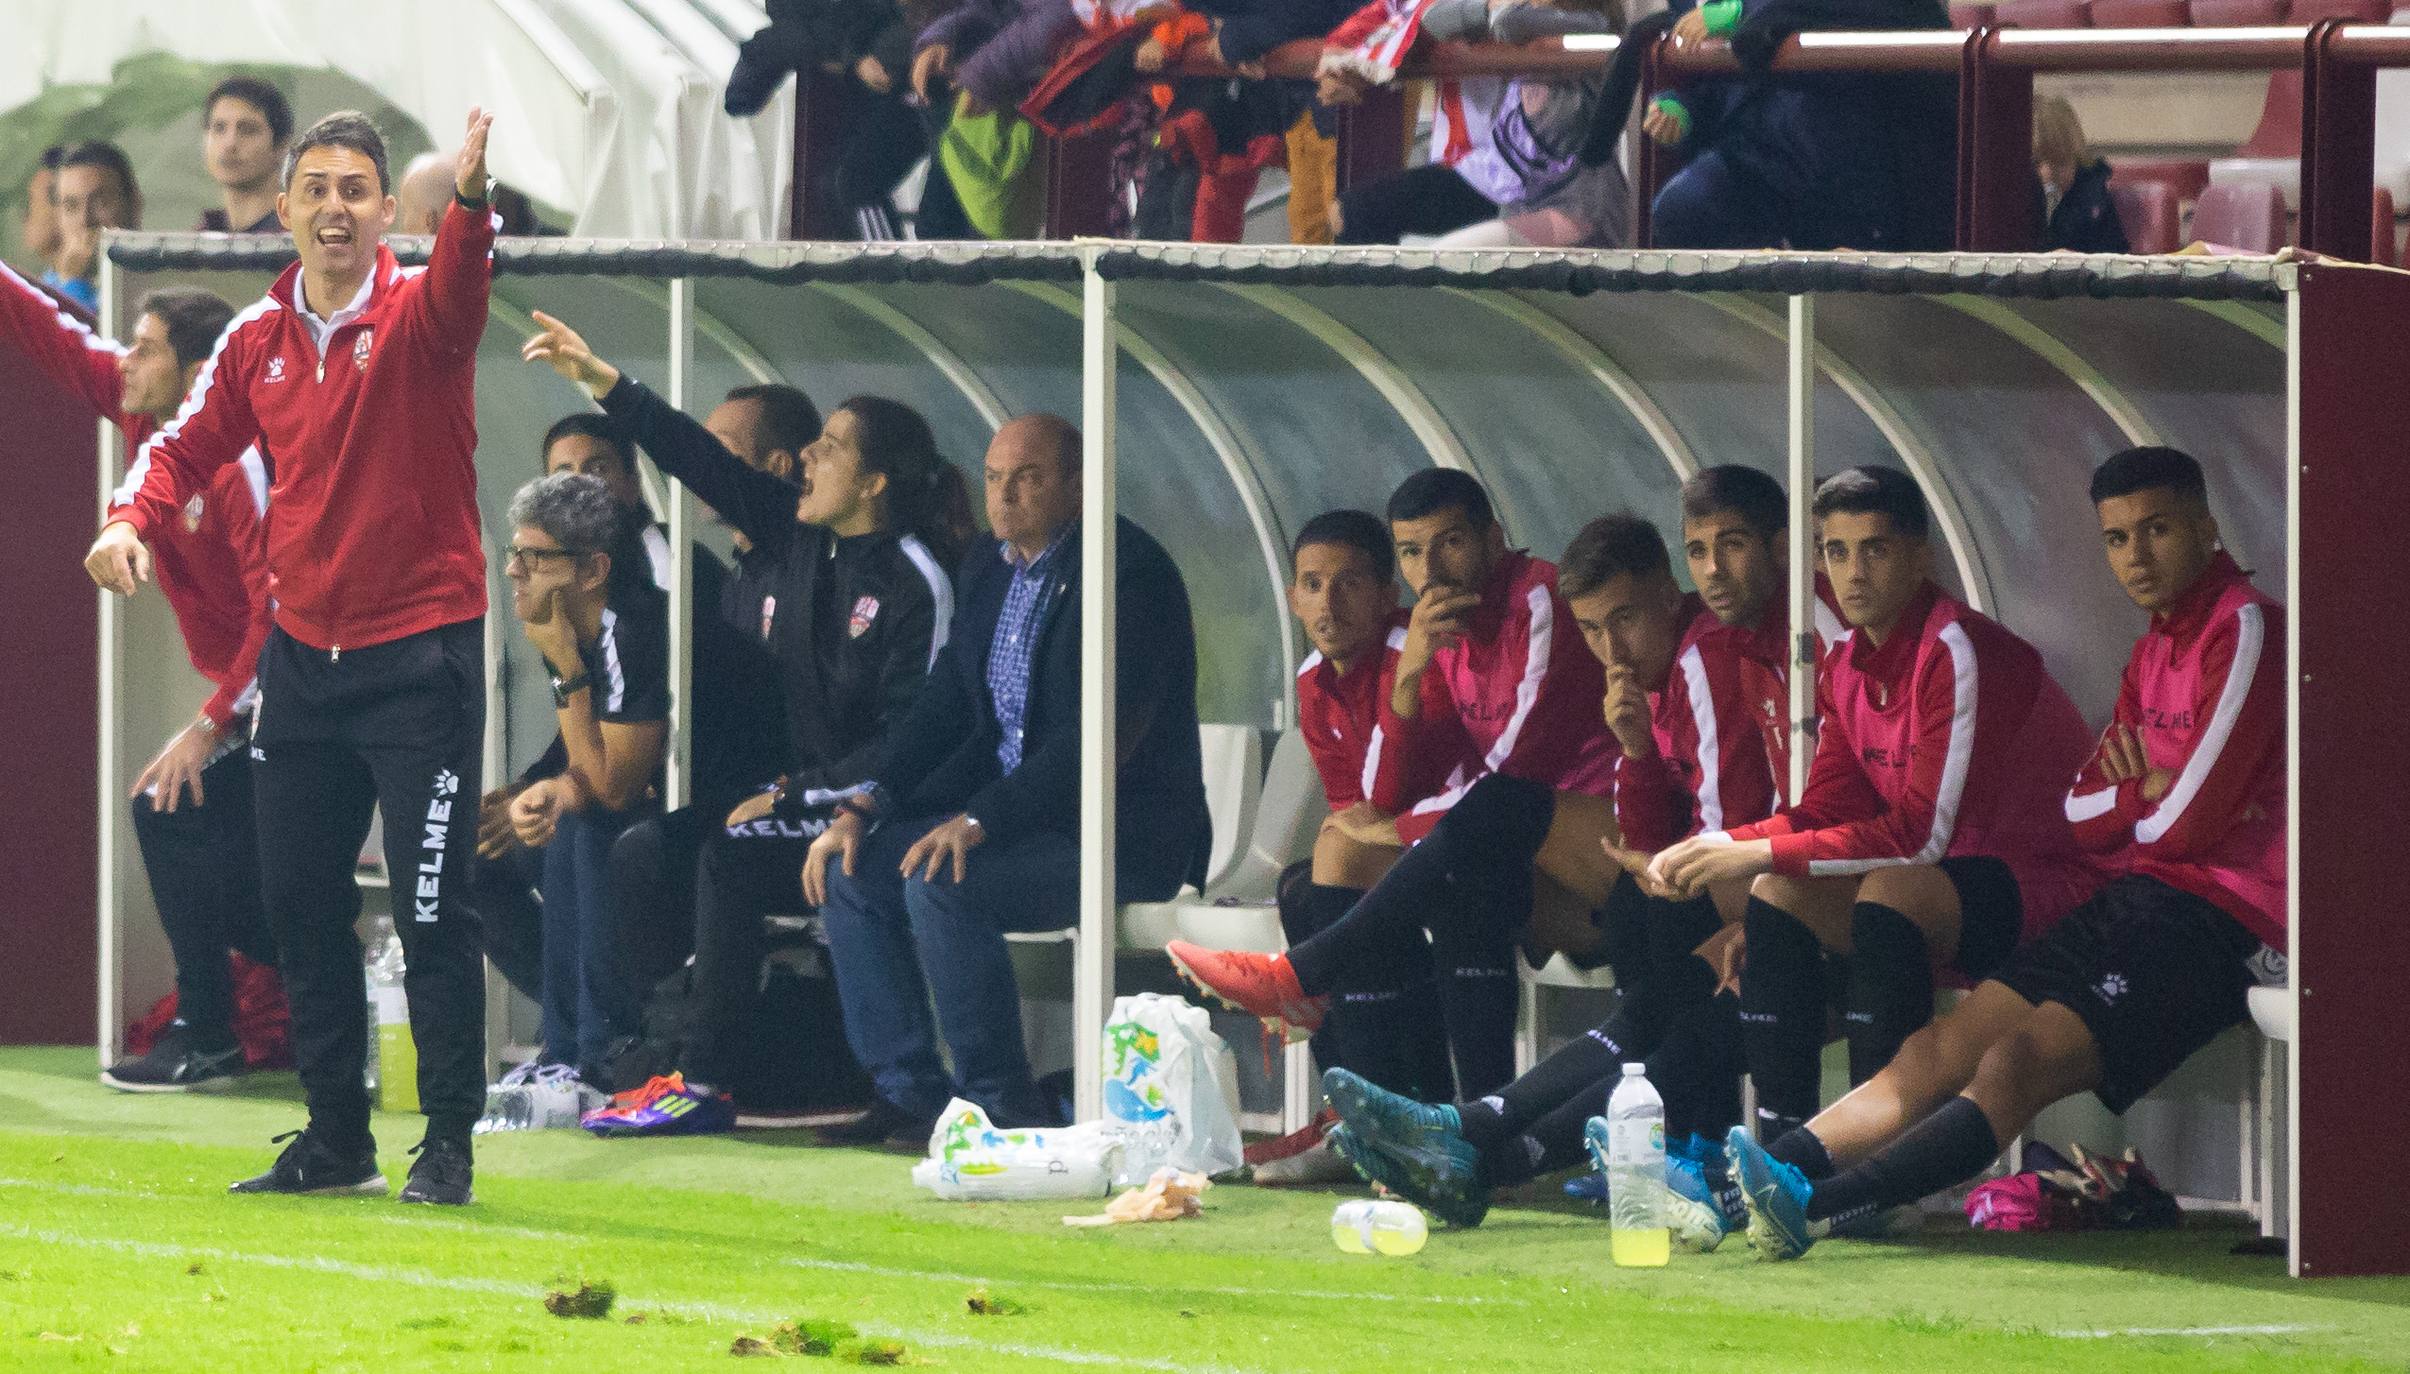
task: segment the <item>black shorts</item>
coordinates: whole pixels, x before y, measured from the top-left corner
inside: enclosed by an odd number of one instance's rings
[[[1936,866],[1952,883],[1960,904],[1960,932],[1953,966],[1974,980],[1986,978],[2016,950],[2022,933],[2022,894],[2012,870],[2006,862],[1989,856],[1944,857]]]
[[[2056,1001],[2082,1020],[2096,1043],[2103,1071],[2096,1095],[2112,1113],[2121,1113],[2225,1029],[2248,1019],[2247,993],[2254,980],[2249,964],[2262,942],[2213,903],[2152,878],[2131,876],[2114,879],[2042,936],[2019,950],[1990,977],[2035,1006]]]

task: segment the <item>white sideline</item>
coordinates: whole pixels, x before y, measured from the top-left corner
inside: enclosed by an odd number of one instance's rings
[[[1529,1306],[1528,1300],[1510,1297],[1403,1294],[1389,1292],[1275,1289],[1234,1286],[1195,1285],[1175,1282],[1159,1284],[1014,1278],[1005,1285],[1073,1292],[1159,1294],[1167,1292],[1193,1292],[1217,1296],[1251,1298],[1302,1298],[1320,1300],[1430,1303],[1452,1306],[1475,1304]],[[780,1262],[801,1268],[953,1283],[991,1283],[999,1281],[973,1274],[886,1267],[857,1262],[788,1257]]]
[[[2275,1335],[2300,1333],[2325,1329],[2321,1326],[2301,1324],[2253,1325],[2155,1328],[2073,1329],[2052,1331],[2044,1334],[2067,1339],[2093,1339],[2159,1337],[2210,1337],[2236,1335]]]
[[[587,1243],[594,1238],[578,1234],[481,1223],[428,1214],[426,1210],[414,1209],[393,1214],[362,1214],[362,1219],[412,1229],[444,1229],[551,1242]],[[163,1190],[114,1188],[96,1185],[52,1183],[0,1175],[0,1189],[17,1188],[51,1194],[138,1199],[191,1198],[191,1193],[171,1193]]]
[[[59,1246],[63,1245],[174,1259],[207,1259],[327,1273],[366,1280],[436,1289],[538,1299],[548,1291],[543,1285],[488,1279],[446,1277],[407,1269],[354,1263],[320,1257],[288,1256],[80,1234],[0,1222],[0,1235]],[[864,1334],[935,1348],[969,1349],[1075,1365],[1146,1369],[1168,1374],[1251,1374],[1226,1365],[1190,1365],[1162,1359],[1116,1356],[1094,1352],[1009,1342],[982,1341],[949,1333],[858,1323]],[[631,1310],[654,1310],[745,1325],[766,1325],[792,1319],[795,1313],[733,1307],[720,1304],[648,1301],[630,1304]]]

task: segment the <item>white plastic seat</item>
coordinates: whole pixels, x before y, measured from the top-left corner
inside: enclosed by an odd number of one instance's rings
[[[2248,990],[2247,1003],[2252,1023],[2262,1038],[2256,1075],[2249,1085],[2250,1099],[2244,1105],[2239,1174],[2246,1205],[2256,1212],[2262,1237],[2276,1237],[2287,1223],[2279,1215],[2277,1179],[2295,1143],[2289,1137],[2289,1114],[2280,1107],[2285,1090],[2286,1045],[2294,1039],[2297,1010],[2296,992],[2289,986],[2260,986]]]

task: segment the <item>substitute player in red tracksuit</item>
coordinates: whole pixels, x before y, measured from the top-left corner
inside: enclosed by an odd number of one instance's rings
[[[1219,953],[1176,941],[1168,949],[1181,972],[1230,1004],[1301,1033],[1312,1032],[1346,969],[1429,934],[1459,1092],[1488,1091],[1513,1076],[1512,1034],[1518,991],[1513,963],[1517,935],[1536,923],[1534,862],[1559,806],[1604,811],[1615,749],[1598,716],[1601,670],[1570,629],[1552,565],[1507,547],[1485,491],[1464,472],[1430,468],[1407,479],[1392,496],[1386,515],[1400,566],[1417,595],[1366,763],[1372,820],[1349,831],[1366,842],[1410,845],[1407,854],[1343,921],[1276,958]],[[1415,802],[1409,780],[1444,775],[1442,791]],[[1604,874],[1608,861],[1595,848],[1570,862]],[[1546,937],[1595,944],[1592,931]],[[1235,983],[1217,964],[1234,959]]]
[[[2092,743],[2079,714],[2028,643],[1944,594],[1931,582],[1927,508],[1911,477],[1894,469],[1850,468],[1820,486],[1813,505],[1826,566],[1853,633],[1821,669],[1819,742],[1805,792],[1794,807],[1764,822],[1696,836],[1656,856],[1648,871],[1675,891],[1755,876],[1744,920],[1747,961],[1741,992],[1748,1060],[1762,1124],[1793,1125],[1816,1109],[1826,1013],[1822,949],[1849,952],[1851,975],[1846,1014],[1853,1081],[1865,1082],[1931,1014],[1935,968],[1950,967],[1972,980],[1988,976],[2020,941],[2044,931],[2097,887],[2098,874],[2077,849],[2058,796]]]
[[[1767,1255],[1792,1258],[1838,1222],[1865,1211],[1906,1204],[1977,1176],[2044,1106],[2087,1089],[2120,1114],[2221,1031],[2246,1019],[2249,987],[2285,981],[2286,906],[2284,613],[2221,550],[2199,465],[2185,453],[2158,447],[2126,450],[2101,464],[2090,486],[2111,569],[2151,623],[2131,652],[2112,723],[2064,803],[2078,836],[2117,876],[2045,934],[2016,952],[1949,1017],[1916,1033],[1882,1074],[1765,1149],[1737,1130],[1731,1144]]]
[[[470,1131],[483,1103],[483,973],[477,924],[461,899],[474,844],[483,722],[485,573],[476,502],[474,387],[476,352],[486,318],[495,218],[484,202],[487,117],[473,111],[457,162],[456,191],[425,271],[405,271],[381,242],[395,212],[382,138],[358,114],[333,114],[302,134],[288,154],[279,207],[302,259],[230,325],[175,420],[144,445],[86,565],[99,585],[128,594],[148,571],[148,547],[225,465],[256,444],[272,474],[267,549],[277,622],[259,659],[262,697],[252,745],[267,902],[281,957],[310,1122],[266,1174],[233,1185],[237,1192],[383,1192],[362,1076],[366,1042],[354,869],[373,809],[381,810],[427,1127],[402,1200],[463,1205],[472,1199]],[[590,689],[582,678],[555,685],[556,695]]]
[[[104,1069],[101,1081],[127,1091],[177,1091],[222,1084],[245,1065],[234,1031],[235,995],[226,953],[232,949],[265,966],[277,962],[260,894],[260,865],[246,743],[256,663],[270,624],[262,522],[267,483],[257,452],[246,452],[165,527],[158,552],[158,575],[192,664],[215,688],[195,717],[147,766],[131,787],[134,829],[155,902],[177,964],[177,1018],[145,1054]],[[178,409],[233,311],[219,297],[187,287],[150,292],[138,305],[132,347],[99,337],[28,282],[0,264],[0,328],[43,373],[116,425],[131,445],[146,439]]]
[[[1407,613],[1398,607],[1395,558],[1387,528],[1379,518],[1361,510],[1333,510],[1309,519],[1296,538],[1288,603],[1314,647],[1296,674],[1297,728],[1314,762],[1332,817],[1323,823],[1311,857],[1284,874],[1279,888],[1282,923],[1290,945],[1299,945],[1344,917],[1400,856],[1400,847],[1352,838],[1343,827],[1369,818],[1367,763],[1382,704],[1393,683],[1397,654],[1405,643]],[[1344,1067],[1392,1090],[1416,1096],[1451,1093],[1451,1073],[1444,1031],[1427,1011],[1436,992],[1427,942],[1400,941],[1344,971],[1324,1027],[1314,1035],[1314,1054],[1323,1068]],[[1291,1168],[1258,1168],[1257,1180],[1286,1181]],[[1437,789],[1429,770],[1408,789],[1423,794]],[[1345,1165],[1322,1154],[1320,1163],[1336,1168],[1324,1178],[1348,1176]],[[1318,1142],[1327,1119],[1311,1131]]]

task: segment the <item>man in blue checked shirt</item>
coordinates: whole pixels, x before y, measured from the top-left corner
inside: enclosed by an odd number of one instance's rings
[[[998,1125],[1054,1124],[1059,1114],[1034,1088],[1005,932],[1059,929],[1075,922],[1079,877],[1080,650],[1080,434],[1066,419],[1041,412],[1014,419],[998,430],[985,456],[985,505],[994,541],[980,541],[957,574],[954,625],[909,718],[893,729],[865,787],[812,846],[801,875],[806,895],[822,910],[851,1046],[876,1083],[879,1101],[860,1122],[823,1134],[828,1144],[895,1144],[919,1151],[950,1096],[976,1101]],[[1118,520],[1117,899],[1162,900],[1202,877],[1210,840],[1198,749],[1195,640],[1186,587],[1166,551],[1132,521]],[[949,1077],[936,1046],[941,1026],[954,1068]]]

